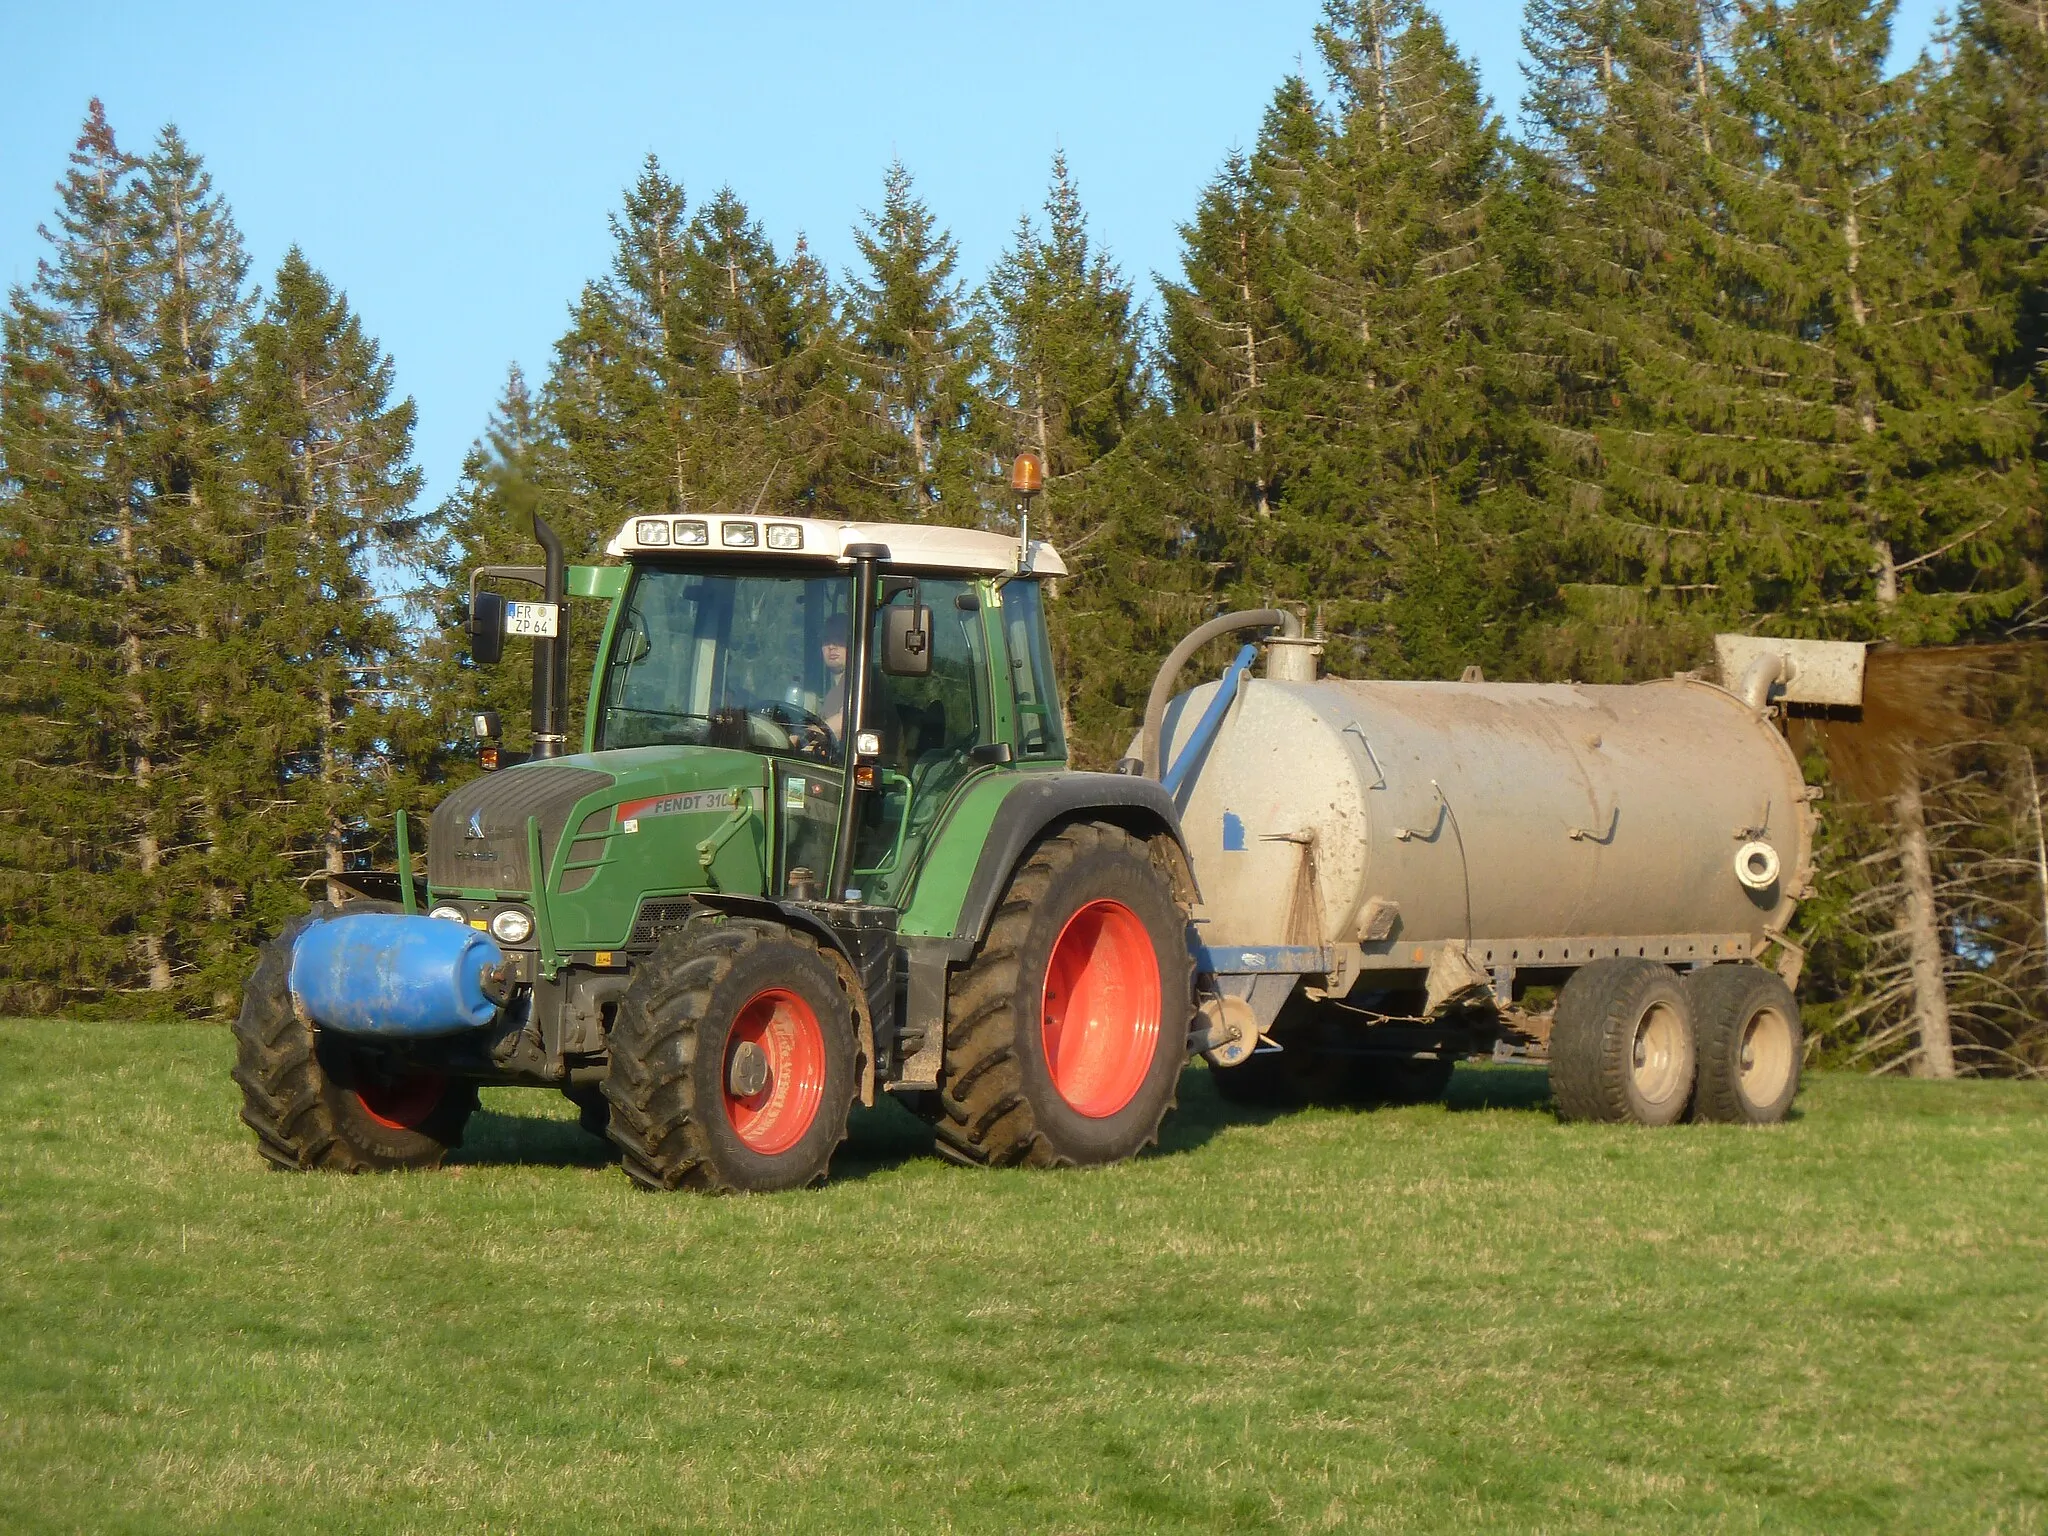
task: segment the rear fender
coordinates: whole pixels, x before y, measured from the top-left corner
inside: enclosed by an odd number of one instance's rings
[[[1190,906],[1199,897],[1173,800],[1160,783],[1147,778],[1107,773],[1069,772],[1031,776],[1005,797],[986,836],[954,928],[955,947],[966,957],[985,935],[1012,874],[1033,844],[1074,822],[1095,821],[1117,826],[1144,842],[1166,841],[1177,895]]]

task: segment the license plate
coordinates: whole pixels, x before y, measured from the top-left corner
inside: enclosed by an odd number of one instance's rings
[[[517,636],[554,638],[558,633],[558,604],[511,602],[506,605],[505,634]]]

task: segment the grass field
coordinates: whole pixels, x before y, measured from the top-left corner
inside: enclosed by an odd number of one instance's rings
[[[932,1530],[2048,1530],[2048,1087],[1815,1078],[1794,1123],[1772,1131],[1560,1127],[1538,1071],[1460,1068],[1449,1107],[1260,1118],[1223,1108],[1195,1069],[1162,1154],[1111,1171],[985,1174],[940,1164],[893,1105],[862,1116],[829,1188],[789,1196],[720,1200],[635,1193],[553,1094],[489,1092],[457,1165],[437,1173],[353,1179],[266,1173],[237,1119],[226,1031],[206,1028],[0,1022],[0,1530],[286,1529],[317,1531]]]

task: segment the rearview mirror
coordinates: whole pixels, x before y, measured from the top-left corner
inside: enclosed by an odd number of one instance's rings
[[[505,612],[505,600],[499,592],[480,590],[475,593],[471,614],[464,626],[470,638],[471,659],[478,665],[495,665],[502,658]]]
[[[887,675],[917,677],[928,675],[931,667],[931,619],[929,607],[891,606],[883,610],[882,669]]]

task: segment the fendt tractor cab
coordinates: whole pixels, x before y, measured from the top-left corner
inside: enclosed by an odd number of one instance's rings
[[[1128,1157],[1154,1138],[1187,1055],[1193,980],[1185,926],[1195,896],[1171,796],[1154,778],[1069,771],[1047,641],[1041,581],[1066,569],[1051,547],[987,532],[751,514],[633,517],[607,546],[620,565],[569,568],[544,523],[545,565],[481,571],[538,585],[540,603],[511,603],[472,582],[472,651],[487,665],[508,633],[534,638],[533,754],[456,788],[433,812],[420,882],[400,812],[398,874],[342,877],[356,899],[315,909],[263,950],[236,1024],[245,1117],[267,1158],[286,1167],[360,1169],[434,1165],[459,1138],[484,1083],[564,1091],[644,1186],[752,1191],[797,1187],[822,1177],[856,1103],[893,1091],[934,1125],[941,1150],[970,1163],[1095,1163]],[[606,603],[581,751],[564,750],[569,595]]]

